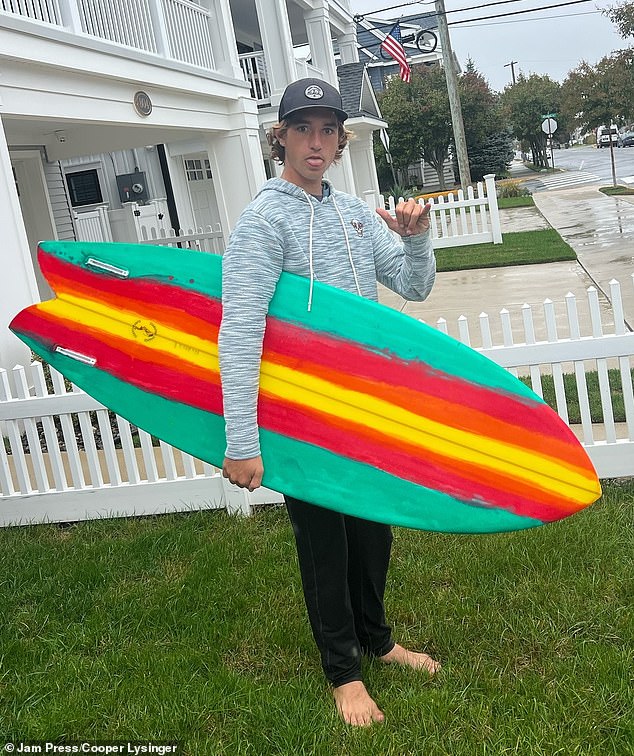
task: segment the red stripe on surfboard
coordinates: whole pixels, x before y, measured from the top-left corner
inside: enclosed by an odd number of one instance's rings
[[[138,308],[137,301],[142,303],[144,318],[156,320],[185,332],[208,337],[210,329],[216,339],[221,317],[221,304],[218,299],[181,286],[177,283],[150,278],[123,279],[101,273],[97,273],[68,262],[40,249],[38,260],[43,271],[53,290],[59,294],[68,293],[90,301],[94,301],[116,309]]]
[[[79,330],[76,324],[67,324],[59,317],[33,307],[21,312],[15,322],[18,330],[37,341],[53,353],[57,345],[72,349],[97,359],[97,368],[144,391],[218,415],[223,415],[220,381],[218,373],[193,366],[186,380],[183,380],[182,363],[176,358],[169,361],[152,360],[151,355],[158,354],[141,343],[135,344],[107,333],[108,341],[103,340],[105,335],[102,331]]]
[[[302,364],[302,370],[332,381],[330,370],[337,373],[337,383],[347,388],[358,390],[459,429],[469,429],[486,437],[497,438],[531,449],[548,447],[549,453],[565,462],[579,445],[577,440],[566,424],[552,417],[552,409],[538,400],[472,383],[460,377],[439,371],[419,361],[406,361],[390,355],[379,354],[368,349],[360,350],[355,344],[313,332],[306,332],[271,319],[267,324],[265,347],[269,346],[266,358],[287,365],[294,363],[306,352],[311,354],[310,364]]]
[[[412,452],[421,453],[415,447],[395,449],[393,441],[372,430],[360,429],[352,423],[336,420],[332,428],[333,417],[327,419],[308,409],[262,397],[260,403],[260,420],[262,427],[277,433],[320,446],[340,455],[375,466],[389,473],[427,487],[435,487],[453,497],[473,503],[476,490],[487,490],[490,502],[477,505],[497,507],[542,520],[559,519],[570,512],[566,504],[538,489],[530,494],[543,502],[541,506],[507,489],[519,486],[516,481],[430,453],[423,460],[412,456]],[[77,330],[40,319],[35,316],[29,328],[28,319],[20,323],[21,329],[48,337],[51,348],[60,341],[72,344],[72,348],[90,354],[98,354],[100,368],[147,391],[221,415],[221,397],[216,375],[208,371],[206,381],[193,379],[183,385],[181,372],[148,362],[143,364],[111,346],[100,345],[90,333],[77,338]],[[500,492],[489,484],[496,478],[507,488]],[[152,351],[139,344],[137,352]],[[464,476],[469,471],[476,480]],[[121,339],[123,346],[129,346],[129,342]],[[215,377],[215,384],[207,382]]]
[[[526,429],[523,424],[526,407],[518,407],[511,423],[457,402],[455,397],[460,395],[457,389],[453,401],[400,386],[395,387],[391,384],[379,383],[369,379],[324,368],[319,365],[302,363],[302,372],[311,374],[327,381],[333,381],[344,388],[382,400],[428,420],[463,431],[529,451],[548,450],[548,456],[558,459],[562,464],[575,464],[577,455],[582,467],[590,469],[585,453],[579,450],[579,444],[574,434],[565,440],[545,430],[551,430],[553,425],[557,426],[559,422],[548,405],[536,404],[532,410],[540,415],[543,427],[538,432]],[[266,352],[264,358],[292,369],[297,360]],[[451,377],[447,377],[446,383],[451,382]]]
[[[302,327],[268,318],[265,344],[266,358],[285,365],[310,351],[313,363],[303,363],[303,370],[346,387],[355,389],[449,425],[530,449],[548,447],[549,454],[568,464],[578,441],[564,423],[553,423],[550,408],[522,397],[500,393],[433,370],[427,366],[381,354],[339,338],[309,331]],[[145,316],[180,330],[215,338],[222,307],[217,299],[156,279],[119,279],[83,269],[40,250],[42,264],[55,289],[97,301],[106,306],[124,308],[137,299],[144,303]],[[584,455],[577,455],[588,470],[589,463]],[[456,412],[456,397],[460,398],[460,411]],[[528,403],[532,411],[528,417],[524,410]],[[390,385],[384,381],[389,368]],[[518,416],[522,418],[521,430],[517,425]]]
[[[386,437],[377,430],[364,428],[361,434],[354,423],[337,418],[320,419],[320,414],[303,406],[282,403],[277,399],[261,396],[259,406],[259,415],[262,426],[279,434],[326,448],[334,453],[377,468],[396,476],[441,492],[472,505],[507,510],[519,516],[529,517],[546,522],[558,520],[581,509],[584,505],[549,492],[529,481],[518,479],[453,458],[447,457]]]

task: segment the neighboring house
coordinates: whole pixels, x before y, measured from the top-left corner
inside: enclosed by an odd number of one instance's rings
[[[38,239],[138,240],[144,225],[155,230],[212,225],[221,250],[239,214],[267,177],[280,172],[268,159],[265,130],[276,121],[277,105],[287,83],[312,74],[338,85],[338,63],[344,100],[352,116],[348,124],[357,134],[340,165],[329,172],[338,187],[359,195],[379,192],[372,150],[372,131],[384,126],[365,68],[359,64],[355,27],[348,0],[39,0],[35,2],[0,0],[0,216],[4,233],[0,254],[0,368],[29,361],[28,350],[10,334],[6,325],[17,311],[50,293],[33,260]]]
[[[383,90],[388,79],[399,74],[399,68],[397,63],[380,50],[381,43],[394,27],[396,21],[379,18],[373,15],[355,17],[360,61],[367,63],[368,72],[373,88],[378,92]],[[439,64],[442,59],[442,52],[439,39],[436,12],[404,16],[398,19],[403,46],[411,66],[423,66]]]
[[[380,46],[383,39],[394,27],[396,20],[386,20],[373,15],[368,15],[363,17],[355,17],[360,60],[366,63],[369,78],[375,92],[382,92],[387,81],[394,76],[399,77],[399,65],[381,51]],[[398,19],[401,32],[402,42],[411,67],[416,67],[442,65],[442,50],[440,44],[436,12],[403,16]],[[439,188],[437,170],[422,160],[404,170],[399,171],[398,180],[401,185],[416,186],[421,190],[432,192]],[[454,182],[453,161],[449,158],[444,165],[444,174],[446,186],[452,186]],[[459,64],[454,55],[456,70],[460,70]]]

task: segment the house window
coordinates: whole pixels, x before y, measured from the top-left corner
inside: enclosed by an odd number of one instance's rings
[[[185,159],[184,163],[187,179],[189,181],[200,181],[205,179],[212,179],[212,173],[210,167],[210,163],[208,159],[201,160],[199,159]]]
[[[102,194],[100,188],[97,168],[89,170],[81,171],[66,174],[66,179],[69,191],[72,207],[88,205],[103,202]]]

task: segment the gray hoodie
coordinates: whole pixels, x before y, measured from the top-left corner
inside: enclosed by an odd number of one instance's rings
[[[435,260],[429,232],[402,239],[390,231],[382,219],[358,198],[336,190],[324,180],[324,195],[321,201],[294,184],[275,177],[268,181],[240,216],[223,257],[223,315],[219,338],[219,352],[227,441],[226,456],[232,459],[247,459],[260,455],[257,413],[259,374],[266,315],[281,272],[288,271],[311,279],[311,292],[307,306],[312,307],[312,284],[315,280],[374,300],[378,300],[377,281],[409,300],[422,301],[428,296],[435,278]]]

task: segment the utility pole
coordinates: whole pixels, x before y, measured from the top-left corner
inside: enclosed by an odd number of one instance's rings
[[[471,180],[463,120],[458,87],[458,80],[454,62],[454,58],[449,37],[444,0],[435,0],[435,5],[445,74],[448,92],[451,115],[461,187],[466,192]]]
[[[510,62],[504,65],[504,67],[509,67],[511,68],[512,80],[513,85],[517,84],[516,83],[515,70],[514,66],[519,62],[515,61],[510,61]]]

